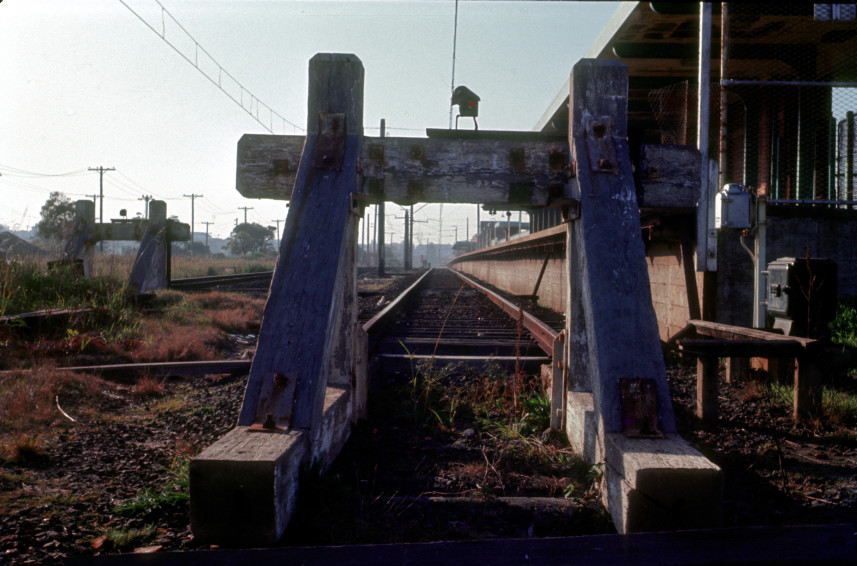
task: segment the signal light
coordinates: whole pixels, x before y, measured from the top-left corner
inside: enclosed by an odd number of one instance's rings
[[[451,101],[451,105],[459,107],[459,113],[456,118],[456,129],[458,129],[458,118],[462,116],[473,118],[475,127],[478,131],[478,124],[475,119],[478,115],[478,104],[480,100],[479,96],[465,86],[462,85],[455,88],[452,94]]]

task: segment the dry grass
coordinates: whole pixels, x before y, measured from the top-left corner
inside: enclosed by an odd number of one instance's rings
[[[50,365],[42,364],[33,369],[4,372],[0,375],[0,457],[13,460],[23,454],[39,452],[43,437],[48,432],[68,425],[75,426],[57,409],[57,397],[66,411],[91,399],[101,397],[102,391],[115,388],[115,386],[97,377],[61,371]]]
[[[23,463],[33,462],[44,458],[46,453],[44,443],[41,435],[34,435],[20,434],[4,440],[0,445],[0,457],[12,462]]]
[[[256,332],[259,327],[265,300],[232,293],[214,292],[191,294],[174,291],[158,292],[156,303],[164,309],[161,318],[142,320],[139,332],[140,340],[128,354],[134,361],[186,361],[215,359],[218,355],[218,346],[222,340],[222,333]]]
[[[189,324],[181,325],[162,320],[144,320],[141,326],[141,334],[143,338],[128,355],[136,362],[154,362],[212,360],[217,357],[218,332],[213,328]]]
[[[149,376],[143,376],[137,381],[132,390],[134,394],[140,397],[159,397],[163,395],[165,391],[165,379],[159,379]]]

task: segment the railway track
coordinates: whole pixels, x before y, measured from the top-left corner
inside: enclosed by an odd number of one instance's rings
[[[462,362],[472,366],[483,366],[489,362],[496,362],[511,370],[538,371],[538,366],[550,363],[554,340],[561,329],[562,320],[554,316],[554,327],[537,319],[506,299],[449,269],[436,269],[429,272],[384,310],[363,325],[370,337],[370,352],[382,372],[405,371],[416,361],[430,360],[437,365]]]
[[[246,292],[268,292],[273,275],[273,271],[266,271],[262,272],[232,274],[174,279],[169,282],[169,288],[184,291],[203,291],[216,290]],[[358,277],[365,277],[378,272],[376,267],[359,267],[358,272]],[[386,270],[392,274],[397,270]]]

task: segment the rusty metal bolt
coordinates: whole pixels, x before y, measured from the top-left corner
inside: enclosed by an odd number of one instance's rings
[[[268,429],[274,429],[276,428],[276,424],[274,420],[273,415],[272,413],[266,413],[266,419],[262,425],[263,428]]]
[[[274,385],[277,387],[285,387],[288,383],[288,378],[283,372],[279,372],[274,375]]]
[[[601,169],[610,169],[612,166],[610,160],[603,158],[598,160],[598,167]]]

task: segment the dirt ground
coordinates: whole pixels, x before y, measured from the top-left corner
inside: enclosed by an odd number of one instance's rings
[[[791,417],[791,408],[775,402],[762,385],[769,379],[763,372],[755,372],[748,381],[726,383],[721,372],[718,423],[704,426],[695,418],[696,388],[696,363],[674,361],[667,368],[679,433],[724,470],[723,526],[824,524],[835,523],[857,523],[857,423],[830,424],[826,419],[816,419],[797,425]]]
[[[373,395],[370,418],[356,427],[344,452],[326,474],[311,468],[303,475],[300,507],[282,544],[299,545],[577,535],[614,532],[593,488],[600,470],[589,468],[549,433],[516,439],[462,418],[452,426],[414,421],[411,412],[391,410],[405,405],[401,377],[390,376]],[[161,395],[140,397],[130,385],[90,379],[86,392],[60,399],[62,409],[77,423],[59,415],[40,439],[40,446],[27,458],[0,460],[0,564],[60,563],[65,557],[140,549],[175,550],[198,548],[189,527],[187,499],[169,495],[186,493],[186,485],[175,478],[187,459],[228,431],[236,421],[246,378],[222,376],[170,380]],[[721,417],[716,425],[703,426],[692,416],[695,399],[695,365],[670,361],[668,371],[680,433],[724,470],[723,526],[857,523],[857,433],[852,422],[833,426],[819,421],[795,427],[787,408],[776,404],[753,381],[721,385]],[[240,352],[242,337],[235,336],[236,345],[222,344],[228,352]],[[141,502],[133,511],[122,510],[123,503]]]

